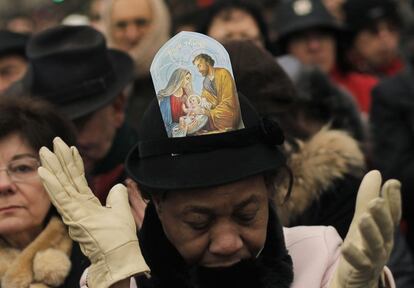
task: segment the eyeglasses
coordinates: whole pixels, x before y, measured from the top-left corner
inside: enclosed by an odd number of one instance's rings
[[[23,158],[10,161],[5,168],[0,168],[0,171],[5,171],[12,181],[17,182],[25,182],[33,179],[38,177],[37,170],[40,166],[40,162],[34,158],[27,157]]]

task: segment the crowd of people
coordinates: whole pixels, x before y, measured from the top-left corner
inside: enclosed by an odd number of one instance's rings
[[[0,30],[0,287],[103,287],[296,287],[341,288],[414,287],[414,217],[412,208],[414,183],[414,34],[414,2],[406,0],[295,0],[262,1],[244,0],[187,1],[186,5],[164,0],[90,0],[88,13],[66,16],[60,24],[38,31],[33,20],[22,26],[11,22]]]

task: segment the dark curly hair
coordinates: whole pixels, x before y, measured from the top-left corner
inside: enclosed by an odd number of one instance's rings
[[[62,116],[57,109],[50,104],[37,98],[27,97],[9,97],[5,96],[0,98],[0,140],[14,133],[18,133],[34,151],[38,151],[43,145],[51,149],[53,139],[58,136],[69,145],[74,145],[76,140],[74,129],[71,122]]]

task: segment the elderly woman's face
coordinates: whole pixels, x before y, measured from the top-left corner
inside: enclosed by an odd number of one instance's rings
[[[37,154],[22,138],[19,134],[15,133],[0,139],[0,235],[5,236],[37,230],[41,227],[51,205],[49,198],[37,174],[38,163]]]
[[[208,267],[226,267],[236,264],[241,260],[256,257],[264,245],[266,237],[268,218],[268,191],[265,185],[263,177],[257,176],[230,184],[216,187],[169,193],[165,199],[155,199],[155,203],[165,234],[181,255],[188,263]]]

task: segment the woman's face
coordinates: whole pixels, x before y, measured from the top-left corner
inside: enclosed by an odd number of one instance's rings
[[[187,73],[184,78],[183,85],[184,87],[188,87],[191,81],[191,74],[189,73]]]
[[[37,174],[37,169],[39,165],[37,154],[23,139],[18,133],[15,133],[0,139],[0,235],[5,236],[11,236],[18,234],[35,231],[42,227],[43,222],[50,208],[51,204],[48,196]]]
[[[208,267],[225,267],[234,265],[244,259],[254,258],[264,246],[267,232],[268,212],[268,191],[262,176],[255,176],[237,182],[215,187],[169,193],[163,200],[155,198],[155,205],[166,235],[187,263]]]

